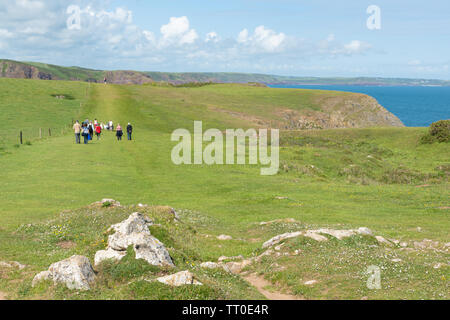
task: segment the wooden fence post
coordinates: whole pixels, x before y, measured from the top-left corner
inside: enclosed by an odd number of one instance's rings
[[[51,137],[51,129],[49,127],[48,131],[49,133],[49,137]]]
[[[23,142],[23,133],[24,132],[20,131],[20,143],[22,146]]]

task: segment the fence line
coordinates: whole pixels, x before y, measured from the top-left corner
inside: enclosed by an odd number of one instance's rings
[[[0,146],[4,147],[9,146],[28,144],[32,142],[50,138],[63,136],[67,134],[72,131],[73,122],[72,120],[72,124],[68,124],[62,127],[57,127],[53,126],[49,127],[35,127],[22,129],[8,130],[0,130]]]

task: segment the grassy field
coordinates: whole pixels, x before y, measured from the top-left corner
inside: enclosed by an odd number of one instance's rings
[[[259,292],[240,277],[220,271],[204,271],[197,267],[201,262],[216,261],[221,256],[254,256],[262,253],[261,244],[273,236],[286,232],[326,227],[340,229],[367,227],[387,238],[408,242],[408,248],[380,246],[365,237],[354,237],[345,241],[329,241],[325,244],[299,238],[288,240],[282,250],[301,250],[299,255],[270,255],[247,269],[273,283],[267,290],[284,292],[308,299],[449,299],[448,249],[441,249],[449,240],[449,183],[450,154],[447,144],[420,145],[418,141],[426,128],[384,128],[307,131],[284,131],[281,135],[280,173],[275,176],[260,176],[258,166],[175,166],[169,157],[174,144],[170,140],[171,131],[178,128],[193,130],[193,120],[203,120],[204,127],[221,129],[259,127],[278,119],[277,109],[320,109],[320,99],[311,91],[269,89],[235,85],[217,85],[198,88],[170,88],[151,86],[91,85],[75,82],[44,82],[6,79],[0,81],[0,119],[6,132],[12,132],[19,127],[37,129],[44,124],[63,127],[74,118],[95,118],[125,125],[131,121],[135,128],[135,141],[116,142],[112,133],[105,133],[101,141],[86,145],[75,145],[73,134],[64,134],[18,147],[7,141],[0,146],[0,261],[18,261],[28,266],[22,271],[0,268],[0,289],[10,298],[190,299],[245,299],[264,298]],[[169,249],[178,271],[190,269],[206,284],[201,288],[170,288],[143,280],[170,272],[148,266],[129,257],[119,264],[106,264],[99,271],[100,280],[89,293],[79,293],[46,284],[31,289],[32,277],[53,263],[76,253],[92,258],[95,251],[104,247],[104,230],[134,212],[138,203],[176,208],[185,223],[177,225],[161,217],[156,207],[144,211],[163,225],[153,232]],[[364,272],[369,264],[382,267],[382,290],[367,290]],[[103,198],[114,198],[124,204],[125,208],[93,210],[88,205]],[[412,243],[426,239],[439,241],[438,250],[418,250]],[[293,218],[295,223],[278,222],[262,227],[259,222]],[[235,240],[219,241],[214,237],[221,234],[231,235]],[[315,279],[319,282],[313,287],[305,286],[304,281]],[[51,95],[63,93],[72,99],[56,99]],[[432,268],[437,262],[445,265],[438,269]],[[391,261],[395,258],[401,259],[401,263]]]

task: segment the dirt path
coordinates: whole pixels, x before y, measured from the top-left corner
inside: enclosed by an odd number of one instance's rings
[[[6,293],[0,291],[0,301],[3,300],[7,300],[6,297]]]
[[[271,292],[264,289],[266,287],[271,285],[271,283],[263,278],[255,274],[251,274],[244,277],[244,279],[252,285],[263,295],[268,299],[271,300],[305,300],[301,297],[287,294],[284,294],[276,292]]]

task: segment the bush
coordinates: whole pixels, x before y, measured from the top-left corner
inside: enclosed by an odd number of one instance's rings
[[[426,144],[437,142],[441,143],[444,142],[449,142],[450,140],[450,120],[442,120],[432,124],[430,127],[428,134],[424,135],[421,139],[421,143]]]

